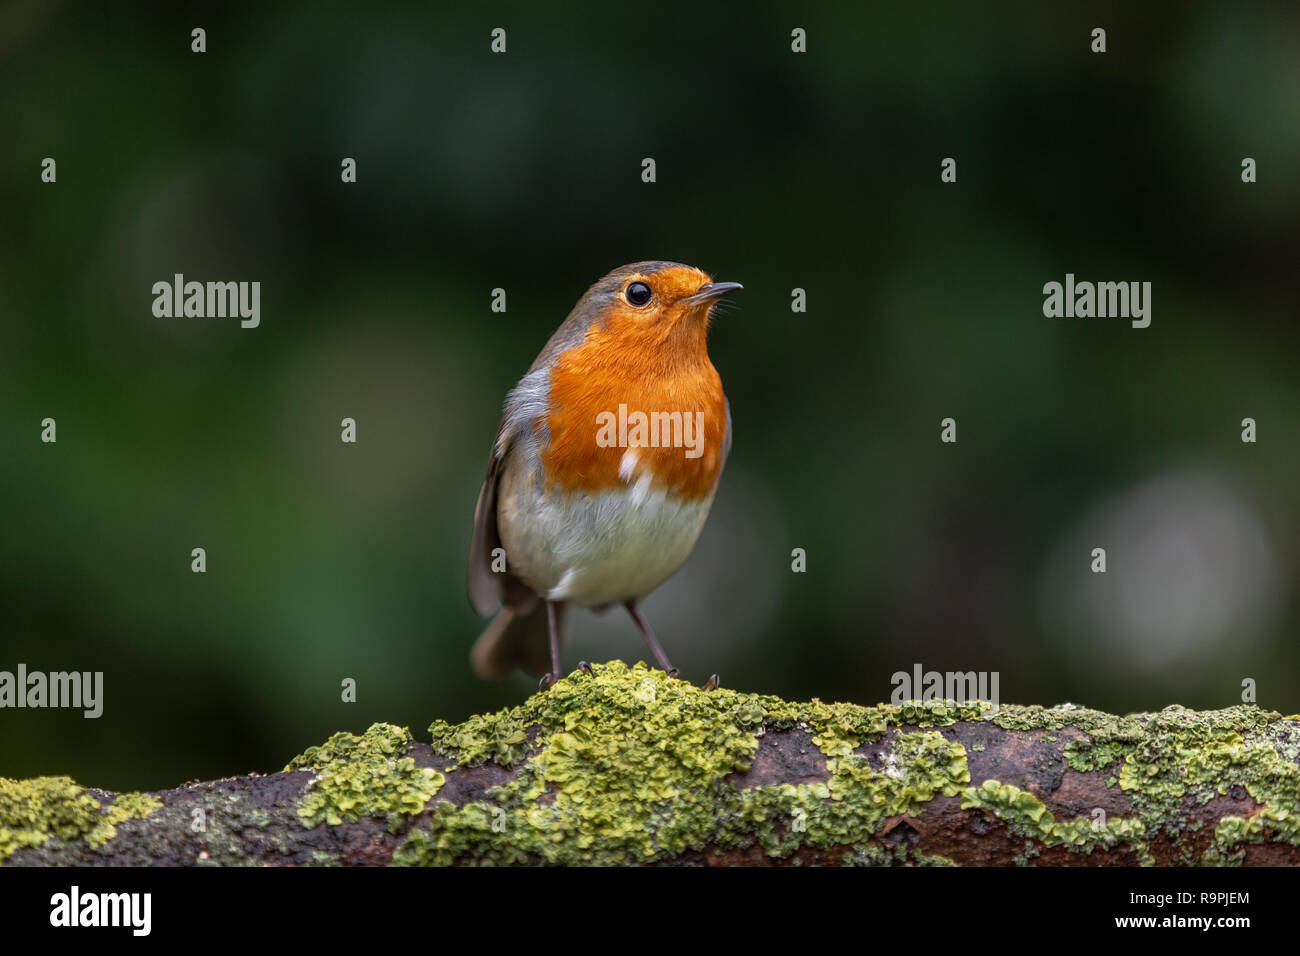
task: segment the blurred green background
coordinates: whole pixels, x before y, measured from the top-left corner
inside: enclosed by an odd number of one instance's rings
[[[271,769],[333,732],[384,720],[413,727],[519,702],[533,681],[477,682],[466,655],[482,626],[463,593],[473,506],[504,396],[590,282],[624,262],[663,257],[746,285],[712,333],[711,352],[733,405],[735,443],[708,526],[691,561],[644,605],[674,661],[696,682],[717,669],[728,686],[795,697],[888,700],[895,670],[998,670],[1003,702],[1083,704],[1115,710],[1230,706],[1253,677],[1263,706],[1297,712],[1300,395],[1296,295],[1300,226],[1300,11],[1292,5],[845,5],[599,5],[584,12],[525,3],[458,12],[435,5],[320,3],[196,6],[0,3],[0,669],[104,671],[105,713],[0,710],[0,775],[66,774],[118,790]],[[180,272],[193,279],[261,281],[261,328],[243,331],[234,319],[155,319],[151,285]],[[1153,324],[1043,317],[1041,287],[1070,271],[1081,279],[1153,282]],[[575,615],[566,661],[646,656],[626,614]],[[1109,53],[1088,52],[1092,27],[1107,28]],[[958,159],[958,183],[940,184],[940,159]],[[939,421],[956,418],[959,443],[940,444]],[[1092,547],[1107,548],[1108,574],[1089,572]],[[358,420],[358,444],[340,443],[342,417]],[[358,183],[340,183],[341,158],[357,158]],[[190,573],[191,548],[207,548],[208,573]],[[509,52],[490,54],[489,32],[505,27]],[[808,54],[790,52],[792,28],[808,30]],[[58,184],[40,183],[43,157],[57,159]],[[190,53],[192,27],[206,28],[208,53]],[[492,288],[507,289],[508,313],[489,311]],[[40,443],[44,417],[57,419],[58,444]],[[792,288],[807,289],[808,313],[790,312]],[[342,678],[358,681],[358,702],[339,702]],[[1245,416],[1258,420],[1258,444],[1240,442]],[[1241,183],[1244,156],[1258,161],[1259,183]],[[658,183],[639,181],[645,156],[657,159]],[[808,550],[807,573],[790,572],[794,547]]]

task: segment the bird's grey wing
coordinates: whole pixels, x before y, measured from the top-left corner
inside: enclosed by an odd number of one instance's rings
[[[732,418],[729,400],[724,397],[724,402],[726,413],[726,424],[723,439],[723,444],[722,457],[724,464],[732,445]]]
[[[493,571],[494,551],[502,547],[497,520],[497,497],[500,480],[508,462],[517,455],[528,460],[522,463],[531,470],[539,455],[538,419],[544,415],[546,398],[549,391],[549,376],[544,369],[533,369],[507,395],[487,474],[479,495],[475,513],[475,524],[470,547],[467,589],[471,603],[481,615],[488,615],[501,603],[526,613],[536,601],[536,594],[510,573]]]
[[[480,615],[489,615],[504,598],[504,576],[493,572],[491,566],[493,551],[501,546],[496,517],[497,490],[503,463],[493,453],[486,477],[479,494],[475,512],[475,524],[470,546],[467,589],[471,604]]]

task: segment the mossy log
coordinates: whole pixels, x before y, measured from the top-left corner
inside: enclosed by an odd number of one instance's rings
[[[707,692],[655,670],[614,662],[570,677],[516,707],[455,725],[435,721],[427,744],[393,725],[377,724],[360,735],[342,733],[294,758],[282,772],[190,784],[157,793],[116,795],[79,786],[66,777],[0,781],[0,863],[30,865],[801,864],[989,865],[1290,864],[1300,861],[1300,720],[1246,705],[1204,713],[1178,707],[1121,717],[1079,708],[931,702],[873,706],[800,702],[724,689]]]

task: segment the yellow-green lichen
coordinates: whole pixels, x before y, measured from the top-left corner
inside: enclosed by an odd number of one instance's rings
[[[754,841],[771,857],[785,857],[803,847],[820,848],[867,846],[888,818],[905,814],[920,815],[934,795],[956,796],[970,780],[964,748],[931,731],[902,734],[879,766],[844,746],[843,738],[829,738],[823,733],[814,738],[826,754],[830,778],[827,783],[753,787],[728,796],[715,840],[721,848],[742,847]],[[865,862],[860,852],[857,862]]]
[[[1070,767],[1082,773],[1101,769],[1117,762],[1123,761],[1133,750],[1133,745],[1114,741],[1098,743],[1088,739],[1070,741],[1063,749],[1063,753]]]
[[[89,792],[66,775],[20,780],[0,778],[0,863],[5,862],[16,850],[43,846],[51,838],[67,841],[83,839],[92,847],[101,847],[116,835],[116,826],[128,819],[145,817],[162,805],[158,799],[147,794],[133,793],[119,795],[109,805],[104,805]]]
[[[106,816],[111,817],[114,824],[119,823],[131,818],[143,818],[148,816],[152,811],[161,807],[163,803],[157,798],[147,793],[125,793],[118,796],[109,807]]]
[[[515,708],[483,717],[470,728],[437,722],[430,728],[434,748],[469,766],[491,758],[509,764],[519,760],[523,727],[537,727],[536,753],[520,766],[514,780],[487,793],[494,803],[436,807],[430,831],[417,830],[394,856],[397,863],[448,863],[474,845],[477,862],[578,861],[637,862],[672,856],[707,842],[726,774],[747,769],[758,746],[753,729],[739,726],[738,719],[760,726],[763,714],[737,715],[742,696],[730,691],[706,694],[661,672],[615,664],[600,668],[599,680],[578,673]]]
[[[1037,730],[1056,731],[1072,727],[1087,734],[1096,745],[1110,742],[1132,744],[1142,739],[1147,731],[1136,716],[1118,716],[1084,708],[1046,708],[1038,705],[1020,706],[1003,706],[996,715],[989,717],[994,724],[1008,730]]]
[[[645,666],[615,662],[599,668],[596,678],[577,673],[517,707],[455,726],[439,721],[430,727],[434,748],[468,767],[492,758],[505,766],[520,765],[515,779],[488,792],[489,802],[435,808],[429,829],[417,828],[394,857],[398,863],[450,863],[472,850],[475,862],[648,862],[707,847],[725,850],[757,844],[770,856],[787,856],[802,847],[834,847],[865,843],[889,815],[920,811],[936,793],[957,794],[969,780],[963,748],[934,732],[903,734],[881,767],[873,768],[855,749],[878,738],[891,725],[910,721],[938,727],[980,714],[988,705],[925,704],[872,707],[818,701],[791,703],[775,697],[722,690],[707,693]],[[806,731],[827,761],[828,782],[735,788],[725,778],[750,768],[762,732],[795,728]],[[531,744],[524,728],[537,728]]]
[[[322,745],[309,747],[305,752],[291,759],[283,770],[317,769],[337,761],[344,761],[358,757],[362,759],[386,759],[404,754],[412,739],[408,729],[385,723],[375,723],[361,736],[346,732],[337,733]]]
[[[904,866],[927,867],[951,867],[957,865],[950,859],[941,855],[923,853],[913,848],[896,848],[881,846],[877,844],[868,844],[852,848],[844,857],[843,866]]]
[[[382,723],[373,725],[361,737],[348,733],[337,733],[323,745],[311,748],[291,761],[285,770],[313,769],[317,774],[297,810],[306,827],[313,827],[323,823],[331,825],[357,821],[363,817],[384,819],[393,833],[401,829],[403,818],[419,815],[445,782],[444,774],[430,768],[417,767],[413,758],[404,755],[411,741],[408,729]]]
[[[1039,842],[1045,847],[1063,846],[1072,851],[1086,854],[1097,848],[1112,849],[1122,844],[1130,846],[1142,862],[1150,862],[1150,857],[1145,841],[1145,827],[1140,819],[1122,817],[1094,818],[1083,816],[1059,822],[1037,796],[1012,785],[987,779],[981,786],[968,788],[963,792],[961,804],[962,809],[983,809],[1007,823],[1011,833]]]
[[[447,772],[492,761],[512,771],[503,782],[465,805],[433,800],[443,782],[442,774],[414,766],[409,733],[392,725],[375,725],[361,737],[342,733],[291,762],[289,769],[312,768],[319,776],[297,811],[308,826],[371,817],[386,819],[396,833],[408,818],[418,817],[393,856],[397,864],[635,863],[689,859],[692,852],[868,864],[940,864],[949,862],[888,839],[900,817],[923,815],[935,796],[960,796],[963,809],[981,809],[1004,821],[1024,846],[1015,861],[1027,864],[1051,847],[1079,853],[1128,847],[1140,862],[1153,862],[1148,844],[1157,833],[1186,825],[1185,801],[1204,802],[1238,783],[1264,807],[1243,823],[1222,822],[1202,862],[1234,862],[1243,844],[1276,839],[1300,842],[1295,784],[1300,726],[1249,706],[1200,716],[1174,707],[1158,714],[1118,717],[1080,708],[1003,707],[995,713],[988,703],[936,701],[867,707],[844,703],[796,702],[724,689],[708,692],[644,666],[615,662],[569,677],[515,707],[456,724],[438,720],[430,728],[433,749]],[[958,722],[1034,732],[1073,773],[1109,772],[1107,786],[1119,785],[1132,802],[1131,814],[1057,819],[1034,794],[993,779],[972,788],[966,750],[947,729]],[[824,763],[824,778],[768,785],[737,782],[752,767],[765,733],[801,733]],[[800,769],[804,775],[822,772],[816,761]],[[989,745],[977,732],[971,751]]]
[[[464,765],[474,765],[490,759],[506,767],[511,767],[525,756],[529,747],[529,741],[523,724],[516,720],[493,713],[492,715],[473,715],[462,724],[454,725],[438,720],[430,729],[435,741],[448,750],[457,753]]]
[[[1234,848],[1256,836],[1300,846],[1300,723],[1249,704],[1214,711],[1193,711],[1175,705],[1153,714],[1118,717],[1082,709],[1052,710],[1034,707],[1007,708],[994,722],[1009,729],[1061,729],[1069,725],[1087,734],[1087,739],[1067,744],[1064,755],[1072,768],[1083,772],[1107,767],[1119,771],[1108,778],[1107,787],[1117,784],[1132,800],[1134,816],[1143,822],[1148,840],[1159,831],[1175,839],[1187,826],[1188,807],[1204,804],[1238,786],[1263,806],[1246,832],[1222,823],[1204,862],[1229,862]]]
[[[949,726],[959,721],[972,721],[986,719],[992,715],[993,706],[990,702],[975,700],[963,702],[939,699],[923,701],[907,701],[898,705],[882,705],[880,709],[887,714],[891,723],[921,726]]]
[[[1211,845],[1200,862],[1209,865],[1239,866],[1244,858],[1246,844],[1262,844],[1266,838],[1264,821],[1257,816],[1248,819],[1240,817],[1225,817],[1219,821]]]
[[[1149,717],[1148,735],[1135,746],[1119,771],[1119,787],[1130,793],[1134,807],[1148,822],[1148,832],[1158,827],[1173,836],[1186,826],[1186,806],[1204,804],[1238,786],[1264,807],[1253,820],[1251,833],[1267,830],[1276,841],[1300,846],[1300,769],[1293,755],[1300,746],[1300,729],[1279,715],[1250,706],[1238,706],[1219,711],[1197,712],[1174,706]],[[1213,848],[1220,855],[1231,849],[1238,832],[1221,824]]]
[[[970,780],[965,751],[961,743],[952,743],[935,731],[901,734],[880,768],[872,767],[865,757],[854,754],[828,760],[832,774],[829,785],[832,800],[841,804],[832,811],[840,827],[848,821],[865,834],[874,832],[879,822],[885,817],[920,811],[935,795],[955,796]]]

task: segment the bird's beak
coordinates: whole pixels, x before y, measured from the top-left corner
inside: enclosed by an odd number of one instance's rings
[[[740,283],[732,282],[720,282],[718,283],[708,283],[704,285],[694,294],[685,300],[687,304],[694,306],[707,303],[722,297],[734,291],[744,289]]]

